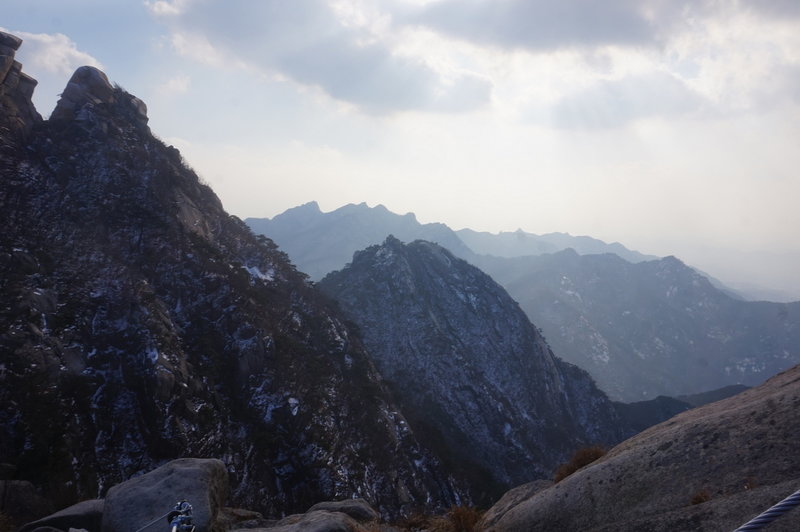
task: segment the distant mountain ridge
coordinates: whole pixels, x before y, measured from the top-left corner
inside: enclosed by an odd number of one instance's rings
[[[296,265],[314,280],[319,280],[327,273],[341,268],[351,260],[354,252],[379,243],[391,234],[404,241],[423,240],[438,243],[460,257],[471,256],[471,252],[451,229],[440,223],[420,224],[412,213],[400,215],[391,212],[382,205],[368,207],[365,203],[349,204],[327,213],[322,213],[317,202],[313,201],[288,210],[272,218],[246,218],[245,223],[257,234],[269,235],[291,258]]]
[[[540,235],[525,232],[520,229],[513,232],[501,232],[497,234],[485,232],[479,232],[469,229],[462,229],[455,232],[459,237],[475,254],[510,258],[531,255],[538,255],[556,252],[571,248],[581,255],[592,254],[613,253],[630,262],[639,262],[658,259],[658,257],[644,254],[630,250],[618,242],[608,244],[600,240],[587,236],[573,236],[567,233],[551,233]]]
[[[579,255],[570,249],[553,254],[506,259],[482,256],[475,263],[507,288],[534,322],[541,328],[556,353],[590,372],[601,387],[615,399],[635,401],[660,395],[677,396],[696,393],[733,384],[754,385],[800,361],[800,303],[747,302],[732,298],[716,288],[705,278],[674,257],[632,264],[614,255]]]
[[[503,285],[542,331],[556,354],[590,372],[603,390],[616,400],[639,401],[662,395],[673,396],[696,393],[728,385],[740,384],[753,385],[800,360],[800,315],[798,303],[745,302],[734,297],[673,256],[654,260],[616,244],[607,244],[590,238],[556,234],[539,236],[519,231],[494,235],[467,230],[454,232],[442,224],[419,224],[412,215],[398,216],[381,207],[370,208],[365,204],[345,206],[330,213],[321,213],[315,202],[276,216],[272,222],[247,219],[254,231],[263,230],[280,245],[303,271],[312,272],[315,279],[328,269],[340,269],[352,259],[352,252],[381,242],[389,233],[406,242],[420,239],[437,242],[458,256],[477,266]],[[571,247],[548,253],[530,253],[555,249],[568,244],[593,254],[581,255]],[[470,249],[462,239],[471,242],[476,249]],[[402,226],[403,233],[392,232]]]

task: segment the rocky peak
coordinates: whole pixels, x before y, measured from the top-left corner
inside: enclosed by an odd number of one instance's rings
[[[466,476],[474,489],[473,497],[479,500],[501,487],[533,479],[549,477],[559,462],[581,445],[613,442],[622,436],[621,423],[608,399],[597,389],[588,374],[556,358],[536,328],[530,323],[515,301],[490,277],[438,245],[420,240],[406,245],[390,235],[382,245],[372,246],[356,254],[348,267],[327,276],[317,285],[336,299],[347,314],[358,325],[382,375],[393,390],[416,433],[424,435],[440,456],[448,456],[455,474]]]
[[[420,446],[386,390],[359,338],[268,238],[254,236],[241,221],[225,212],[218,198],[183,161],[179,153],[150,134],[143,103],[110,83],[100,70],[84,66],[74,74],[52,118],[33,127],[24,147],[0,130],[2,177],[0,181],[0,300],[10,303],[0,306],[0,457],[12,457],[21,477],[66,502],[104,494],[110,486],[176,457],[207,456],[222,458],[233,476],[233,498],[241,503],[277,516],[303,509],[320,500],[362,496],[392,515],[416,505],[446,507],[463,498],[435,457]]]
[[[54,121],[67,121],[77,119],[83,119],[92,108],[102,106],[110,106],[120,103],[128,107],[135,122],[146,124],[148,120],[146,105],[139,99],[126,93],[121,89],[112,87],[105,73],[92,66],[82,66],[76,70],[63,92],[50,119]]]
[[[23,72],[21,63],[15,60],[15,54],[22,43],[21,39],[8,33],[0,32],[0,128],[26,136],[34,125],[42,120],[31,100],[37,81]]]

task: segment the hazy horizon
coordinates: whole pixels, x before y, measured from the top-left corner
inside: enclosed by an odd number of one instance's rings
[[[102,1],[10,0],[4,5],[3,29],[25,39],[17,57],[25,71],[40,81],[33,99],[43,116],[49,114],[75,67],[92,64],[148,105],[152,132],[179,148],[188,162],[217,193],[228,211],[240,217],[269,217],[315,199],[326,212],[348,203],[382,204],[395,213],[414,212],[421,222],[442,222],[455,229],[587,235],[656,256],[673,255],[736,288],[748,283],[800,296],[800,208],[800,142],[800,3],[783,0],[743,3],[734,1],[610,2],[519,0],[267,0],[261,2],[193,0]]]

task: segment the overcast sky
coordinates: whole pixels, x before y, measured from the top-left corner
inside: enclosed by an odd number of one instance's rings
[[[268,218],[299,204],[316,199],[325,211],[353,202],[384,205],[398,213],[415,212],[420,220],[495,232],[505,230],[586,234],[655,255],[674,255],[733,285],[746,282],[800,294],[800,2],[793,0],[727,1],[627,0],[70,0],[4,0],[0,26],[25,40],[18,54],[25,71],[41,81],[34,99],[41,113],[48,116],[74,68],[84,64],[99,66],[116,82],[148,104],[152,131],[177,147],[233,214]]]

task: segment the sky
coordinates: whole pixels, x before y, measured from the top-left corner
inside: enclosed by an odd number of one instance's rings
[[[228,211],[240,217],[270,217],[315,199],[326,212],[350,203],[382,204],[396,213],[414,212],[419,220],[484,231],[565,232],[619,242],[644,253],[675,256],[735,287],[757,286],[783,292],[781,298],[800,299],[800,71],[800,2],[789,0],[231,0],[4,0],[0,27],[25,39],[17,55],[25,71],[40,81],[33,100],[46,118],[74,69],[85,64],[100,67],[111,80],[146,102],[153,133],[180,149],[186,160],[220,197]]]

